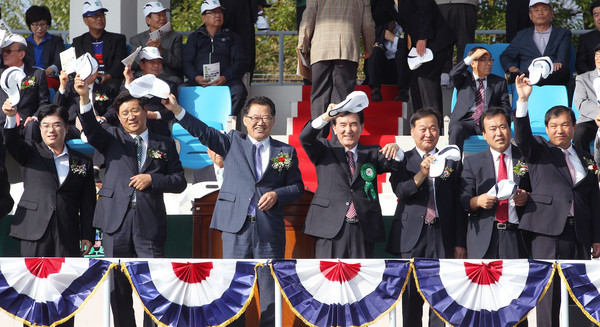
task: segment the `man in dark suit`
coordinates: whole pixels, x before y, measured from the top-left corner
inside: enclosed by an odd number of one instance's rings
[[[208,126],[181,108],[172,94],[163,102],[168,109],[173,111],[180,124],[202,143],[224,157],[225,176],[214,211],[210,227],[222,231],[223,257],[235,259],[250,258],[284,258],[285,245],[284,206],[298,199],[303,193],[303,185],[296,152],[294,147],[271,138],[270,133],[275,121],[275,106],[271,100],[265,97],[256,97],[248,100],[242,111],[244,124],[248,130],[248,134],[233,130],[226,134]],[[261,326],[274,324],[274,282],[268,267],[258,268],[258,282],[260,293],[261,317]]]
[[[458,200],[462,166],[460,162],[447,160],[445,172],[438,178],[429,178],[429,170],[437,152],[436,146],[439,138],[439,130],[440,116],[433,108],[424,108],[415,112],[410,120],[412,137],[417,146],[405,154],[406,168],[392,174],[390,180],[392,187],[398,198],[398,202],[387,244],[387,251],[403,258],[423,257],[428,258],[466,258],[465,240],[466,226],[466,218]],[[423,300],[417,291],[415,282],[411,279],[410,285],[402,301],[404,326],[421,326]],[[430,326],[445,326],[432,310],[430,316]]]
[[[86,83],[78,75],[75,79],[75,89],[80,96],[80,119],[89,143],[105,157],[107,168],[103,185],[98,194],[98,202],[94,216],[94,226],[102,229],[104,250],[107,257],[127,257],[156,258],[164,257],[164,249],[166,238],[166,211],[162,193],[181,193],[186,187],[184,172],[172,139],[149,132],[146,125],[147,110],[144,106],[144,98],[136,99],[127,92],[123,92],[114,100],[121,127],[101,126],[93,112]],[[126,277],[120,271],[116,271],[114,277],[115,288],[111,294],[111,306],[114,314],[116,326],[135,326],[130,284]],[[144,326],[154,325],[151,318],[145,314]]]
[[[526,204],[528,197],[527,192],[531,190],[527,171],[519,169],[519,173],[514,173],[514,167],[523,165],[521,154],[517,147],[511,145],[510,115],[503,108],[493,107],[483,113],[480,118],[483,136],[490,148],[471,156],[465,157],[463,170],[461,176],[461,189],[460,202],[469,215],[466,239],[468,257],[476,259],[509,259],[526,258],[525,244],[518,228],[519,218],[522,213],[522,207]],[[486,194],[496,183],[504,179],[514,181],[519,187],[515,195],[509,200],[498,201],[497,197]]]
[[[532,190],[529,200],[524,209],[519,228],[532,233],[531,252],[534,259],[590,259],[590,248],[592,257],[600,257],[600,207],[598,181],[592,164],[593,160],[590,154],[572,146],[571,142],[575,129],[575,118],[572,109],[562,106],[552,107],[546,114],[545,120],[546,132],[549,137],[549,142],[539,136],[532,135],[527,107],[532,88],[527,77],[520,75],[515,82],[519,96],[514,120],[515,140],[529,168]],[[538,326],[558,326],[558,306],[560,302],[560,281],[555,279],[551,288],[537,306]]]
[[[381,209],[377,195],[377,174],[400,170],[403,152],[396,154],[399,147],[393,143],[384,150],[376,145],[364,145],[358,142],[364,126],[364,116],[362,112],[356,113],[342,112],[332,117],[328,113],[334,107],[332,103],[325,113],[306,124],[300,135],[301,144],[316,168],[319,184],[306,218],[304,233],[317,238],[315,258],[373,258],[374,243],[385,241],[385,236]],[[327,140],[318,137],[321,131],[330,121],[333,125],[334,140]],[[369,183],[373,186],[373,192],[365,192],[365,186]],[[370,175],[366,174],[369,169],[373,170]]]
[[[465,139],[472,135],[481,135],[479,119],[484,111],[493,106],[501,106],[509,116],[511,109],[508,94],[506,81],[504,78],[491,74],[491,72],[494,60],[486,49],[481,47],[475,47],[469,51],[467,56],[464,60],[454,67],[450,73],[450,77],[457,91],[456,101],[449,125],[449,144],[456,144],[462,152]],[[467,70],[470,65],[472,72]]]
[[[6,168],[5,163],[6,154],[6,150],[3,142],[0,142],[0,219],[8,214],[13,209],[14,201],[10,194],[10,185]]]
[[[579,39],[579,43],[576,55],[576,60],[575,64],[577,73],[580,74],[596,69],[595,58],[596,47],[600,44],[600,0],[596,0],[590,5],[590,9],[594,23],[595,29],[585,34],[580,35]]]
[[[122,79],[122,72],[124,67],[121,61],[127,56],[126,38],[123,34],[112,33],[105,30],[106,24],[106,19],[105,14],[108,10],[102,6],[101,1],[85,1],[82,7],[82,12],[83,20],[89,31],[73,39],[72,45],[75,49],[77,58],[87,52],[97,59],[99,66],[99,72],[100,84],[108,83],[108,86],[118,92]]]
[[[536,85],[566,85],[571,76],[568,64],[570,58],[571,36],[571,32],[565,29],[552,26],[551,21],[553,17],[553,9],[549,0],[531,0],[529,7],[529,16],[534,26],[520,31],[501,55],[500,60],[505,71],[515,74],[526,72],[533,59],[544,56],[549,56],[553,63],[553,71],[546,79],[542,78]]]
[[[25,79],[21,82],[20,101],[16,106],[17,110],[17,125],[22,136],[29,140],[33,140],[36,142],[41,142],[41,137],[37,120],[37,110],[42,106],[49,103],[49,94],[46,76],[43,69],[35,68],[29,63],[23,62],[26,55],[27,42],[21,35],[14,34],[2,43],[2,56],[5,67],[21,67],[26,75]],[[0,103],[3,104],[8,101],[8,96],[4,90],[0,89]],[[4,124],[6,117],[4,112],[0,112],[0,124]],[[3,68],[0,72],[1,75],[6,68]]]

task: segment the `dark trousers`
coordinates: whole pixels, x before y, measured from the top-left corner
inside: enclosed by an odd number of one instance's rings
[[[533,233],[531,242],[532,250],[532,255],[534,259],[561,259],[590,260],[590,249],[582,244],[578,242],[575,231],[574,226],[567,222],[563,231],[559,236],[551,236]],[[556,273],[550,287],[549,287],[545,295],[538,303],[536,307],[538,326],[559,327],[560,300],[560,277]]]
[[[257,224],[247,219],[241,230],[237,233],[232,233],[222,232],[223,258],[228,259],[277,259],[284,258],[285,254],[285,244],[272,243],[267,240],[261,240],[259,236]],[[261,312],[259,326],[274,326],[275,318],[275,297],[274,293],[275,287],[274,281],[269,266],[265,266],[257,268],[257,280],[258,284],[260,308]],[[245,319],[245,315],[243,315],[231,324],[233,326],[244,326]]]
[[[413,112],[424,107],[430,107],[439,112],[441,117],[443,117],[443,113],[442,92],[440,82],[440,77],[445,61],[452,49],[451,47],[447,47],[436,52],[432,61],[423,64],[411,73],[411,84],[410,89]]]
[[[331,259],[336,258],[374,258],[374,244],[364,240],[363,232],[359,223],[352,223],[344,222],[342,228],[333,239],[325,239],[321,238],[317,239],[315,253],[315,258]]]
[[[383,84],[388,84],[397,85],[398,88],[404,90],[408,90],[410,86],[410,80],[411,72],[409,68],[408,69],[407,58],[408,52],[405,39],[400,38],[398,42],[398,48],[394,58],[388,60],[385,54],[386,49],[379,47],[374,47],[371,55],[365,62],[365,72],[368,80],[368,84],[372,89],[380,86]]]
[[[512,259],[527,258],[525,248],[519,230],[499,230],[495,227],[494,227],[488,249],[484,255],[484,259]]]
[[[547,85],[563,85],[567,86],[571,77],[570,70],[567,63],[563,63],[562,67],[558,70],[553,72],[545,79],[541,79],[536,85],[540,86]],[[523,67],[523,70],[528,68],[527,67]]]
[[[442,238],[441,225],[438,223],[433,225],[424,225],[416,245],[412,251],[401,253],[401,258],[409,259],[414,257],[429,258],[453,258],[453,252],[449,254],[450,250],[446,251],[442,243]],[[407,327],[418,326],[422,326],[422,322],[423,306],[424,302],[421,296],[418,292],[414,278],[411,276],[408,286],[402,298],[402,304],[403,326]],[[444,323],[435,313],[432,309],[430,309],[429,318],[429,327],[445,327]]]
[[[438,5],[442,15],[447,21],[456,37],[456,55],[457,61],[462,60],[466,55],[464,51],[466,44],[474,43],[474,38],[477,20],[477,6],[470,4],[442,4]],[[448,73],[451,69],[453,65],[453,53],[451,50],[444,64],[443,72]]]
[[[356,83],[358,62],[345,60],[325,60],[311,64],[312,76],[311,103],[311,118],[315,119],[324,113],[330,103],[338,103],[345,99],[347,95],[353,91]],[[329,133],[329,128],[323,128],[322,134],[325,138]]]
[[[103,246],[106,257],[139,258],[160,258],[164,257],[164,241],[157,241],[145,239],[140,230],[144,227],[137,223],[136,214],[136,209],[129,208],[122,224],[115,233],[103,233]],[[114,318],[114,323],[116,327],[136,327],[133,306],[133,302],[131,285],[127,277],[120,269],[113,270],[113,285],[111,285],[111,306]],[[144,315],[143,326],[147,327],[156,326],[151,317],[146,312]]]
[[[589,121],[577,124],[573,139],[573,143],[575,147],[586,152],[590,152],[590,143],[594,141],[595,139],[598,128],[595,121]]]
[[[473,135],[481,135],[481,131],[479,127],[472,118],[471,116],[461,118],[459,121],[451,121],[449,125],[449,145],[457,145],[462,153],[464,146],[464,141],[469,137]]]

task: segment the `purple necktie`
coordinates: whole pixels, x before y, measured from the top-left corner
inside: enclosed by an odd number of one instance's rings
[[[263,171],[262,168],[262,162],[261,158],[260,153],[262,147],[262,143],[258,143],[253,146],[254,152],[255,169],[256,177],[256,181],[258,182],[262,176]],[[250,203],[248,211],[248,214],[255,217],[256,216],[256,212],[257,202],[256,196],[253,196],[253,197]]]
[[[477,81],[479,84],[478,90],[476,96],[476,102],[475,111],[472,117],[478,126],[479,124],[479,119],[481,116],[485,108],[485,91],[484,84],[485,78],[478,78]]]
[[[346,153],[349,167],[350,169],[351,174],[351,178],[353,178],[355,171],[356,167],[356,163],[354,161],[354,153],[351,151],[347,151]],[[351,218],[353,218],[357,216],[357,214],[353,201],[351,201],[347,212],[346,217]]]

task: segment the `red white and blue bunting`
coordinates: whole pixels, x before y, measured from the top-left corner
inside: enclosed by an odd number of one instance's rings
[[[600,266],[597,261],[591,261],[572,262],[559,262],[559,271],[563,281],[567,286],[569,293],[574,301],[586,316],[597,325],[600,325]]]
[[[273,260],[272,265],[272,270],[284,298],[288,302],[295,314],[309,326],[363,326],[371,324],[393,308],[398,301],[405,286],[410,272],[410,261],[394,260],[360,260],[344,259],[343,261],[309,260]]]
[[[523,319],[535,306],[549,285],[554,271],[553,263],[531,260],[499,260],[495,261],[487,260],[464,260],[414,259],[414,272],[420,293],[442,319],[453,326],[514,326]]]
[[[16,319],[29,326],[55,326],[66,321],[76,314],[96,290],[114,264],[104,260],[75,258],[6,258],[0,260],[0,308]]]
[[[161,260],[133,261],[123,263],[122,266],[139,296],[146,310],[160,326],[176,326],[180,327],[195,326],[224,326],[236,319],[244,312],[251,299],[256,284],[255,273],[256,262],[229,260],[219,260],[211,261],[191,260],[183,262]]]

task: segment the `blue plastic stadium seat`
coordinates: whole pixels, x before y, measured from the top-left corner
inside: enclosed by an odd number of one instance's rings
[[[71,139],[66,142],[69,147],[84,154],[93,154],[95,150],[96,149],[89,144],[84,142],[80,139]]]
[[[179,91],[178,102],[188,113],[193,115],[208,125],[219,130],[224,130],[227,120],[231,112],[231,98],[228,86],[199,87],[182,87]],[[190,135],[179,123],[174,123],[172,131],[173,138],[178,140],[180,147],[180,159],[184,168],[191,169],[200,169],[213,163],[206,152],[206,147],[200,143],[198,139]]]
[[[530,119],[532,131],[533,135],[539,135],[548,138],[545,129],[545,125],[544,121],[546,112],[551,108],[558,105],[568,106],[568,99],[566,86],[560,85],[552,85],[538,86],[534,85],[531,96],[529,97],[528,104],[528,111]],[[516,90],[513,93],[513,97],[515,104],[518,97]]]

